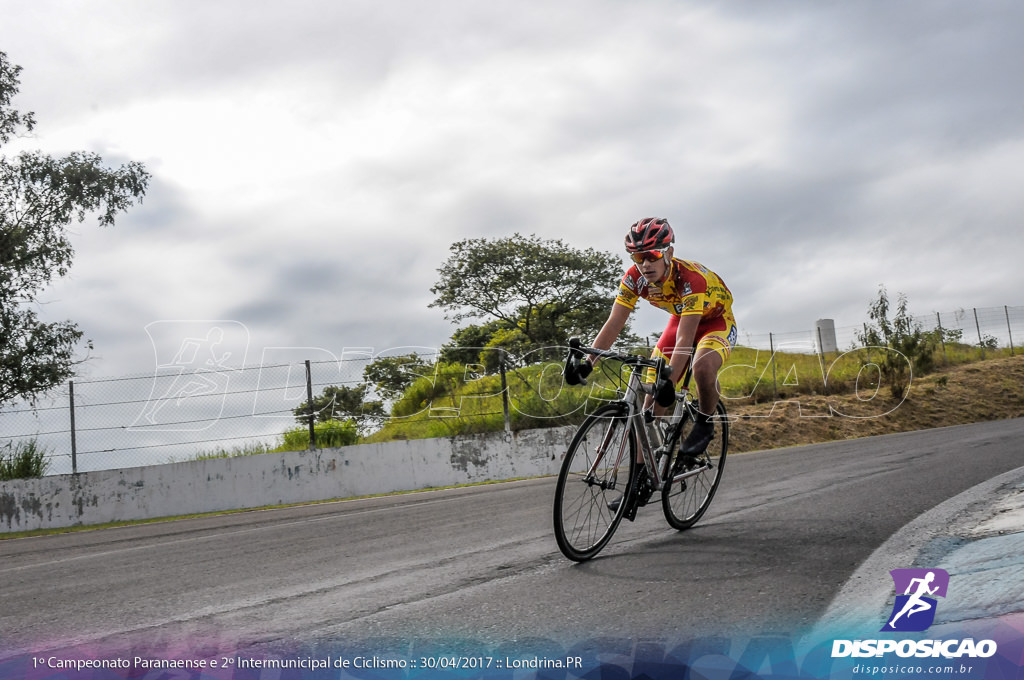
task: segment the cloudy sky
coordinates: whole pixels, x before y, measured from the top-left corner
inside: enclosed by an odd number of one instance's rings
[[[37,113],[36,133],[2,150],[95,151],[110,165],[141,160],[154,176],[145,201],[106,230],[89,223],[74,226],[76,258],[69,276],[43,293],[45,319],[74,319],[96,347],[87,375],[120,375],[153,369],[152,324],[170,320],[229,320],[247,329],[248,363],[259,361],[261,347],[309,347],[340,354],[350,347],[437,346],[455,330],[440,310],[428,308],[437,269],[459,238],[534,234],[618,253],[627,225],[645,215],[667,216],[680,235],[677,252],[717,270],[733,290],[740,329],[750,335],[804,330],[825,316],[842,326],[861,324],[880,284],[908,295],[912,313],[1024,304],[1019,223],[1024,207],[1018,176],[1024,161],[1023,5],[1015,0],[872,2],[536,1],[242,0],[0,0],[0,49],[24,69],[15,107]],[[652,310],[638,316],[636,332],[659,330],[664,320]]]

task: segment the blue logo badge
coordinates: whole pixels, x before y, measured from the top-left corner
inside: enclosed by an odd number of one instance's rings
[[[925,630],[933,624],[935,618],[937,603],[936,597],[946,597],[949,581],[949,573],[942,569],[895,569],[890,572],[894,582],[896,597],[892,612],[882,631],[918,632]]]

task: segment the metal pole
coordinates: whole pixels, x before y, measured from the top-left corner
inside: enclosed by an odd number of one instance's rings
[[[315,450],[315,429],[314,425],[315,419],[315,411],[313,402],[312,391],[311,364],[309,359],[305,361],[307,396],[307,401],[309,408],[309,450]]]
[[[70,422],[71,448],[72,473],[77,475],[77,450],[76,437],[75,414],[74,389],[74,385],[73,381],[69,381]]]
[[[511,432],[510,419],[509,399],[506,376],[506,370],[504,357],[503,355],[499,363],[504,418],[504,428],[505,432]]]
[[[941,318],[940,313],[936,312],[938,328],[939,336],[943,354],[943,361],[944,365],[948,364],[948,360],[944,338],[944,333],[941,322]]]
[[[1006,318],[1008,330],[1010,351],[1011,356],[1014,356],[1014,348],[1012,334],[1012,330],[1008,310],[1008,306],[1004,305],[1004,311]]]
[[[829,394],[828,389],[824,357],[824,350],[822,338],[821,328],[819,325],[817,329],[819,356],[819,361],[823,382],[823,390],[826,395]]]
[[[773,381],[773,401],[777,401],[778,396],[777,393],[777,386],[776,365],[774,345],[773,338],[773,334],[769,332],[770,348],[772,365]]]
[[[985,350],[983,341],[980,329],[980,324],[978,320],[977,309],[973,307],[973,311],[979,340],[979,346],[981,349],[981,356],[984,360],[985,356]]]

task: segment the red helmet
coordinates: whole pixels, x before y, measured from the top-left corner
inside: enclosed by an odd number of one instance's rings
[[[664,249],[671,245],[674,240],[674,233],[667,220],[663,218],[645,218],[633,224],[625,238],[625,245],[628,252],[637,252]]]

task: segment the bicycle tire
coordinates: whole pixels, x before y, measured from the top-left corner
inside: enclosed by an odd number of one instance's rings
[[[607,545],[622,519],[631,499],[637,443],[627,418],[627,407],[619,402],[601,406],[584,420],[569,446],[561,465],[556,487],[553,509],[554,533],[560,552],[571,560],[581,562],[592,558]],[[624,436],[627,442],[623,456],[618,457]],[[605,452],[597,452],[603,441],[607,443]],[[588,472],[596,464],[594,475],[588,479]],[[608,505],[617,500],[618,506],[613,510]]]
[[[680,531],[692,527],[706,512],[720,484],[728,451],[729,424],[724,404],[719,402],[716,409],[716,436],[704,453],[696,457],[700,464],[709,466],[704,471],[681,480],[675,480],[673,474],[666,480],[662,489],[662,504],[664,513],[669,525]],[[687,420],[683,424],[679,438],[680,442],[684,441],[693,424],[693,413],[689,408],[683,417]],[[678,451],[675,465],[669,470],[682,471],[680,468],[694,469],[694,466],[683,466],[682,453]]]

